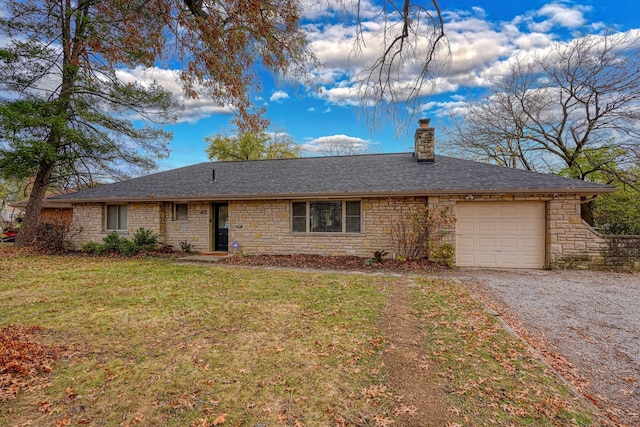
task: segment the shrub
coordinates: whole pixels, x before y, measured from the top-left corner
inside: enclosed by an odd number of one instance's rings
[[[99,243],[92,241],[86,243],[81,246],[80,251],[84,253],[100,253],[101,251],[101,246]]]
[[[455,247],[450,243],[442,243],[438,244],[434,244],[429,253],[429,259],[435,262],[444,264],[451,268],[455,265]]]
[[[62,220],[54,219],[46,221],[39,221],[35,228],[33,244],[35,248],[41,251],[52,252],[64,252],[71,246],[70,239],[71,228],[69,224]]]
[[[120,243],[121,245],[121,240],[126,238],[122,238],[118,233],[114,231],[108,235],[103,238],[103,242],[100,246],[100,253],[119,253]]]
[[[127,239],[126,237],[120,236],[117,232],[113,232],[104,237],[102,243],[90,242],[84,244],[81,248],[81,252],[98,254],[111,253],[117,253],[123,256],[132,256],[144,251],[154,251],[157,246],[158,235],[147,229],[141,228],[136,231],[132,240]]]
[[[183,252],[189,254],[193,252],[193,245],[187,241],[186,240],[180,242],[180,246]]]
[[[132,241],[126,238],[121,238],[118,247],[117,252],[124,256],[132,256],[138,254],[141,250],[139,246],[138,246]]]
[[[424,232],[425,226],[424,222],[425,218],[423,212],[415,212],[411,213],[400,213],[392,220],[391,229],[391,240],[397,253],[407,259],[414,259],[423,257],[427,249],[426,233]]]
[[[133,243],[138,249],[138,251],[153,251],[156,249],[158,242],[158,235],[152,231],[144,228],[139,228],[135,233],[133,237]]]
[[[594,225],[597,230],[605,234],[632,235],[640,235],[640,192],[630,189],[624,189],[614,193],[602,195],[597,198],[594,203],[593,210]]]
[[[411,211],[402,211],[402,207],[398,207],[396,217],[392,219],[391,228],[391,240],[398,255],[406,259],[414,259],[426,257],[435,262],[442,262],[452,267],[454,260],[454,247],[446,241],[446,237],[451,231],[455,219],[449,215],[449,208],[432,208],[424,204]]]

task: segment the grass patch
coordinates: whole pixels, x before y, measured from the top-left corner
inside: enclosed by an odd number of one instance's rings
[[[394,405],[390,399],[373,400],[363,391],[381,382],[379,333],[377,327],[386,297],[380,280],[362,276],[339,276],[180,266],[168,260],[146,259],[129,260],[85,257],[26,256],[0,260],[0,328],[11,324],[34,325],[44,328],[35,336],[40,343],[65,348],[45,387],[22,392],[17,399],[0,403],[0,425],[127,425],[131,424],[179,426],[224,424],[229,425],[328,425],[350,420],[365,422],[384,416]]]
[[[453,407],[452,411],[457,414],[464,425],[483,426],[507,425],[528,426],[583,426],[598,425],[589,407],[579,399],[547,369],[545,365],[529,352],[525,344],[506,331],[498,321],[491,315],[459,285],[447,280],[424,280],[416,281],[420,285],[413,289],[412,300],[419,312],[420,320],[427,333],[428,338],[425,344],[426,353],[433,359]]]
[[[0,425],[61,426],[71,425],[256,426],[391,425],[402,404],[402,390],[389,390],[388,381],[393,374],[382,364],[385,341],[381,331],[387,321],[402,321],[382,317],[394,286],[405,286],[405,279],[359,275],[319,274],[176,265],[171,259],[123,259],[71,256],[46,256],[0,247],[0,336],[10,333],[19,338],[14,350],[31,349],[52,357],[43,364],[25,357],[20,369],[37,373],[40,377],[14,382],[26,387],[4,400],[0,392]],[[411,292],[421,325],[428,333],[424,352],[438,370],[451,404],[451,426],[516,425],[594,425],[593,415],[508,333],[454,282],[441,280],[418,280]],[[427,414],[418,411],[415,426]],[[0,363],[0,388],[2,392],[3,367]]]

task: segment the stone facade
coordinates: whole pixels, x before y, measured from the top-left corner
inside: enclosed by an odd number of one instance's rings
[[[391,221],[402,213],[415,212],[427,202],[432,208],[448,208],[454,218],[457,201],[469,201],[464,195],[445,195],[441,196],[394,198],[361,198],[361,233],[291,233],[291,200],[229,201],[229,243],[236,242],[238,251],[248,255],[257,254],[303,254],[372,256],[375,251],[385,249],[390,254],[394,252],[391,236]],[[474,202],[500,202],[539,201],[545,203],[546,217],[546,267],[551,268],[598,268],[624,270],[640,268],[640,237],[620,237],[602,236],[581,220],[580,213],[580,197],[575,195],[549,195],[506,195],[474,196]],[[127,230],[121,232],[130,239],[138,228],[142,227],[158,233],[160,242],[172,245],[179,251],[182,240],[191,243],[195,251],[208,252],[213,248],[212,204],[208,202],[192,202],[188,204],[188,220],[174,221],[174,204],[169,202],[128,203]],[[81,244],[90,241],[100,242],[109,232],[105,230],[104,203],[75,204],[73,213],[74,243]],[[449,242],[455,245],[455,229],[446,230]]]
[[[548,224],[548,251],[549,257],[548,264],[550,268],[597,269],[624,271],[640,270],[640,236],[619,236],[603,235],[598,233],[585,222],[581,218],[580,198],[577,196],[554,199],[548,202],[547,218]]]
[[[424,198],[403,198],[403,203],[398,203],[397,199],[385,198],[361,199],[361,233],[291,233],[291,202],[287,200],[263,201],[243,201],[231,202],[229,206],[229,218],[230,224],[229,241],[238,242],[238,250],[245,254],[317,254],[333,256],[350,255],[365,257],[372,257],[374,252],[385,248],[390,254],[394,250],[390,246],[391,220],[398,213],[399,206],[406,211],[416,210],[419,205],[426,203]]]

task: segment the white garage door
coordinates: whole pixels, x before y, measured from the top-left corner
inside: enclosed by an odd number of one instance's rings
[[[456,262],[457,266],[476,267],[524,268],[544,268],[545,260],[545,207],[544,202],[458,202],[456,206]]]

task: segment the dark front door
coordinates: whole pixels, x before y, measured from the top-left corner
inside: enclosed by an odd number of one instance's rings
[[[228,204],[214,204],[214,243],[215,251],[228,251],[228,230],[229,226],[228,221]]]

